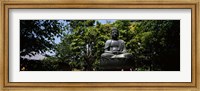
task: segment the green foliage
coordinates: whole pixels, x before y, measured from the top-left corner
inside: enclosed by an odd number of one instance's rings
[[[72,68],[72,69],[91,70],[97,70],[100,58],[101,53],[103,53],[104,49],[104,45],[106,40],[109,39],[110,33],[110,31],[109,31],[111,27],[110,24],[101,25],[99,22],[92,20],[73,20],[75,21],[70,21],[71,32],[70,34],[66,34],[61,40],[61,43],[56,46],[56,52],[55,50],[56,55],[55,58],[62,60],[66,60]],[[95,26],[95,22],[97,22],[97,26]]]
[[[144,21],[135,21],[139,23],[138,24],[137,27],[134,28],[135,34],[131,40],[129,41],[132,43],[127,43],[127,46],[131,48],[135,56],[135,60],[137,60],[137,64],[138,68],[144,67],[149,64],[149,68],[146,69],[151,70],[180,70],[180,21],[176,20],[171,21],[165,20],[146,20]],[[131,44],[133,44],[136,46],[131,46]]]
[[[62,23],[61,23],[57,20],[20,20],[20,57],[27,55],[32,56],[36,55],[35,54],[47,52],[45,51],[53,49],[55,37],[60,37],[62,34],[63,30]]]
[[[57,24],[59,22],[53,21],[49,21],[50,25],[46,25],[45,29],[49,31],[57,30],[56,32],[54,31],[52,36],[50,32],[44,32],[43,29],[39,29],[38,26],[40,27],[44,25],[40,25],[28,27],[30,25],[25,25],[31,30],[37,28],[37,31],[43,32],[45,33],[37,33],[37,36],[45,36],[43,41],[35,42],[46,46],[38,48],[34,51],[38,50],[41,51],[50,50],[53,45],[52,41],[47,41],[46,39],[52,40],[53,36],[58,35],[63,35],[61,38],[61,42],[55,46],[55,56],[48,57],[41,61],[41,63],[43,70],[98,70],[101,55],[104,51],[105,41],[111,38],[110,34],[112,29],[110,28],[115,27],[119,30],[120,34],[119,39],[126,41],[126,48],[128,52],[134,55],[133,61],[136,63],[132,66],[137,70],[180,70],[180,20],[143,20],[139,21],[139,20],[135,21],[127,20],[118,20],[113,23],[102,24],[98,21],[94,20],[69,20],[64,27],[66,30],[64,35],[61,30],[64,28]],[[26,44],[26,47],[22,48],[22,52],[29,49]],[[38,47],[40,46],[36,44],[30,43],[29,46],[32,45]],[[55,28],[50,28],[55,24],[59,26]],[[26,53],[30,53],[32,50]]]

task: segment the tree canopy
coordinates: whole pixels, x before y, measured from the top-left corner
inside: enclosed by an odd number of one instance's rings
[[[54,49],[55,56],[48,56],[39,63],[35,63],[35,68],[29,68],[29,66],[26,66],[25,70],[88,70],[90,71],[95,70],[99,70],[100,57],[104,50],[105,41],[111,38],[110,35],[112,27],[116,27],[120,33],[119,39],[121,39],[125,41],[127,52],[134,54],[133,62],[136,62],[133,66],[134,70],[180,70],[180,20],[117,20],[112,23],[101,24],[98,20],[64,20],[65,25],[61,24],[61,22],[54,20],[45,20],[47,21],[39,20],[32,20],[28,21],[20,21],[20,56],[27,55],[34,53],[42,53],[46,51]],[[58,36],[61,38],[61,42],[57,44],[54,43],[54,36]],[[40,69],[36,69],[38,64],[40,65]]]
[[[24,56],[26,55],[33,56],[38,53],[43,53],[47,51],[52,49],[55,43],[54,44],[55,37],[60,37],[62,35],[63,31],[63,24],[61,23],[57,20],[20,20],[20,56]]]

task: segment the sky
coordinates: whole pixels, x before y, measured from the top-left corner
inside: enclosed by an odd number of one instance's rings
[[[23,57],[24,58],[31,59],[34,60],[32,59],[37,60],[41,60],[45,58],[46,57],[41,54],[36,54],[35,56],[29,57],[28,55]],[[112,23],[116,21],[117,20],[111,19],[107,20],[109,19],[105,20],[98,20],[101,24]],[[57,44],[59,44],[61,42],[60,37],[54,37],[55,39],[54,43],[55,42]],[[46,54],[48,55],[52,55],[50,56],[55,55],[55,53],[51,53],[47,51]],[[62,22],[64,23],[65,26],[66,24],[66,22]]]

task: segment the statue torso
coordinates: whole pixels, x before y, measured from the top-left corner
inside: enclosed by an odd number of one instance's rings
[[[114,52],[119,52],[123,50],[123,47],[122,46],[124,42],[122,41],[124,40],[108,40],[107,42],[109,46],[108,45],[108,50]]]
[[[119,51],[120,45],[118,40],[111,40],[110,46],[110,50],[113,51]]]

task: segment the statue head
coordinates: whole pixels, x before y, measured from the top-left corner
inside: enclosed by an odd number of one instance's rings
[[[112,39],[117,40],[119,35],[119,31],[115,28],[112,28],[112,30],[111,35]]]

